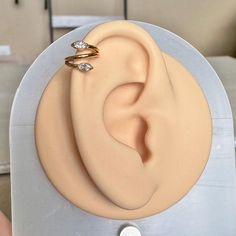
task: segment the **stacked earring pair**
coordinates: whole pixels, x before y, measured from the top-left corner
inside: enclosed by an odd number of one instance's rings
[[[75,55],[66,57],[65,60],[65,64],[70,67],[77,69],[82,72],[87,72],[93,69],[93,66],[89,63],[85,62],[79,63],[77,63],[77,60],[81,60],[81,59],[98,57],[99,55],[99,49],[96,47],[85,42],[81,40],[74,42],[71,45],[72,47],[78,51],[79,52]],[[89,51],[84,53],[83,52],[83,51]]]

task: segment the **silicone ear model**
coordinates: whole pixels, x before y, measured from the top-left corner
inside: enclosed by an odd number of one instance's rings
[[[197,180],[202,172],[207,161],[211,145],[211,118],[207,103],[201,90],[189,72],[176,60],[160,51],[150,35],[141,28],[126,21],[116,21],[100,25],[95,28],[85,37],[84,41],[97,46],[100,53],[98,58],[83,61],[91,63],[94,69],[86,73],[76,70],[72,70],[64,66],[57,73],[47,87],[42,97],[38,110],[36,120],[36,141],[39,157],[47,175],[56,188],[69,200],[83,209],[95,214],[118,219],[129,219],[142,217],[154,214],[163,210],[173,204],[186,194]]]
[[[152,39],[148,34],[144,34],[137,28],[132,28],[132,34],[130,34],[130,27],[125,27],[121,24],[112,29],[108,26],[102,30],[93,30],[86,38],[87,41],[99,46],[100,50],[100,57],[93,63],[95,70],[85,74],[73,70],[71,86],[71,107],[72,121],[75,132],[76,141],[84,164],[94,182],[106,197],[107,197],[114,203],[123,208],[130,209],[140,208],[148,202],[158,187],[158,180],[154,177],[156,169],[153,167],[159,154],[154,151],[152,145],[156,139],[155,133],[152,133],[153,120],[156,120],[158,112],[163,113],[159,106],[163,106],[165,111],[169,111],[168,115],[171,120],[175,113],[170,107],[175,107],[173,93],[161,52]],[[105,127],[104,118],[104,105],[107,98],[117,87],[124,86],[128,89],[138,82],[142,84],[137,85],[142,88],[138,93],[133,101],[127,98],[128,105],[127,107],[117,111],[116,119],[120,119],[123,113],[130,113],[128,119],[138,119],[146,125],[145,139],[143,144],[147,150],[144,163],[141,156],[134,147],[129,146],[113,138]],[[160,93],[166,97],[162,102],[159,97]]]

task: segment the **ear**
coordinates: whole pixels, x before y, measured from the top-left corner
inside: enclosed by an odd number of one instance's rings
[[[156,118],[151,111],[158,112],[157,108],[167,110],[174,103],[172,87],[167,72],[165,63],[158,47],[148,33],[133,24],[117,20],[113,25],[112,30],[108,23],[98,27],[86,36],[85,41],[98,47],[100,51],[99,58],[87,60],[93,65],[94,69],[86,74],[73,69],[71,81],[71,114],[75,137],[84,165],[93,181],[104,195],[121,208],[134,209],[144,206],[152,197],[158,187],[158,181],[154,173],[157,158],[154,152],[156,136],[156,131],[153,122]]]

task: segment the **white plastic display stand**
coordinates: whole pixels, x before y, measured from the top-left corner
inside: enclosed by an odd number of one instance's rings
[[[31,66],[22,81],[17,91],[12,108],[10,127],[10,139],[12,194],[12,210],[13,236],[114,236],[130,231],[121,229],[128,225],[136,227],[142,236],[236,236],[236,187],[235,162],[232,115],[228,99],[224,89],[216,73],[202,55],[188,43],[174,34],[164,29],[150,24],[139,22],[134,22],[142,27],[151,34],[163,51],[173,56],[185,66],[193,75],[201,87],[208,101],[212,115],[213,129],[213,141],[209,160],[204,172],[198,182],[184,198],[176,204],[160,214],[142,219],[131,221],[113,220],[92,215],[78,208],[64,198],[52,185],[45,174],[38,159],[35,145],[34,132],[35,114],[43,91],[54,74],[63,64],[66,56],[70,55],[75,52],[70,46],[71,42],[81,39],[97,24],[91,24],[77,29],[57,40],[42,53]]]

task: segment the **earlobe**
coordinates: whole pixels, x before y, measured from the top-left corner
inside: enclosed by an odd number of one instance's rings
[[[158,72],[159,77],[164,76],[163,82],[168,84],[166,71],[162,56],[152,39],[146,32],[132,24],[123,25],[120,21],[112,32],[103,25],[97,28],[98,31],[88,35],[85,39],[99,48],[101,54],[99,59],[93,60],[94,70],[87,74],[83,74],[77,71],[72,72],[71,95],[71,102],[72,122],[75,129],[75,136],[82,160],[91,178],[104,195],[121,208],[130,209],[136,209],[145,205],[151,198],[159,186],[151,171],[145,165],[149,158],[150,151],[148,147],[146,134],[150,132],[150,127],[143,112],[149,100],[155,96],[152,86],[155,86],[156,80],[156,67],[161,68]],[[148,92],[148,100],[144,98]]]

